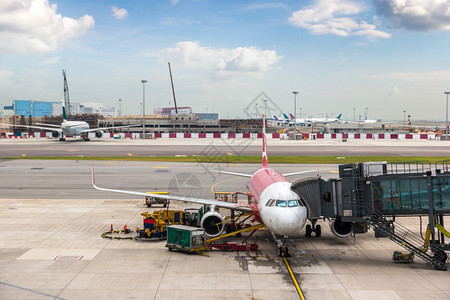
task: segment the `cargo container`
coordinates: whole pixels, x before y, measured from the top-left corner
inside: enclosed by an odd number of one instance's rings
[[[168,247],[170,252],[174,249],[187,252],[200,252],[206,250],[205,243],[205,232],[203,228],[194,227],[183,225],[173,225],[171,226],[167,226],[167,242],[166,247]]]

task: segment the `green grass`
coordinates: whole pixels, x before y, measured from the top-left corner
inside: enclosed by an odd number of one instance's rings
[[[141,156],[128,156],[94,157],[74,156],[48,157],[6,157],[3,159],[24,159],[47,160],[91,160],[114,161],[148,161],[171,162],[185,162],[208,163],[261,163],[261,156],[185,156],[181,157],[169,156],[153,156],[149,157]],[[428,162],[432,164],[446,160],[450,160],[450,157],[433,157],[409,156],[405,157],[387,156],[269,156],[269,163],[304,164],[340,164],[355,163],[371,161],[386,161],[390,163]]]

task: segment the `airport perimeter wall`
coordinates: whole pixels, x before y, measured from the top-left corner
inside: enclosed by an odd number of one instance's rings
[[[287,139],[298,140],[307,139],[316,140],[339,139],[344,141],[348,139],[379,139],[394,140],[398,139],[403,140],[434,140],[439,138],[439,135],[432,133],[347,133],[337,133],[327,134],[323,133],[303,134],[298,134],[294,135],[275,133],[269,133],[266,137],[277,139]],[[156,133],[154,134],[149,134],[149,138],[155,138],[170,139],[174,138],[181,139],[212,139],[216,138],[221,139],[251,139],[262,138],[262,133]],[[20,132],[15,135],[3,133],[0,134],[0,138],[52,138],[51,132]],[[125,139],[140,139],[141,133],[104,133],[102,138]],[[95,138],[95,133],[89,133],[89,138]]]

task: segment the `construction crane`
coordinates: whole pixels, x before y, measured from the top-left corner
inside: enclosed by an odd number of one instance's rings
[[[71,109],[69,95],[69,91],[67,82],[66,77],[66,70],[62,70],[64,81],[64,95],[65,107],[67,115],[71,115]]]
[[[174,88],[173,82],[171,69],[170,62],[168,62],[169,71],[170,75],[171,84],[173,96],[175,108],[175,113],[178,114],[178,110],[176,100]]]

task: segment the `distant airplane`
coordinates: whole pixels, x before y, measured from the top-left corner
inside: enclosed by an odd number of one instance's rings
[[[364,115],[365,115],[364,123],[366,124],[370,124],[378,122],[377,120],[373,120],[367,119],[367,115],[365,111]]]
[[[284,239],[291,237],[298,237],[307,220],[307,209],[304,205],[299,195],[291,189],[292,183],[286,179],[287,176],[296,175],[316,171],[311,171],[282,174],[268,167],[265,121],[263,114],[263,135],[262,142],[263,146],[262,155],[262,168],[251,174],[217,171],[219,173],[250,178],[249,190],[255,201],[251,204],[239,204],[214,200],[194,198],[170,195],[153,195],[156,197],[205,205],[210,206],[210,211],[203,216],[200,223],[202,227],[209,236],[217,236],[221,234],[225,226],[224,217],[215,208],[224,208],[245,213],[252,213],[257,220],[265,225],[276,236],[280,255],[288,256],[288,249]],[[92,166],[92,184],[95,189],[104,191],[137,195],[145,197],[152,196],[152,194],[141,192],[112,189],[99,187],[95,184],[94,171]],[[313,225],[316,236],[320,236],[321,232],[320,225]],[[311,227],[306,228],[311,232]]]
[[[16,124],[8,124],[2,123],[1,125],[16,127],[22,127],[52,131],[52,138],[59,138],[60,141],[65,141],[65,136],[71,136],[75,137],[78,136],[82,137],[84,141],[89,141],[88,133],[95,132],[95,136],[98,138],[102,138],[104,130],[109,130],[121,128],[141,126],[139,125],[134,125],[114,127],[99,128],[91,129],[88,123],[84,121],[68,121],[66,115],[65,108],[63,105],[63,121],[60,125],[40,123],[36,123],[39,125],[45,125],[43,126],[36,126]]]
[[[341,120],[342,114],[340,114],[335,118],[295,118],[295,116],[291,114],[290,113],[290,118],[293,123],[294,121],[296,125],[306,125],[310,126],[315,123],[322,124],[335,123]]]
[[[284,113],[284,117],[286,117],[283,119],[278,118],[276,115],[273,115],[273,120],[267,119],[268,122],[276,123],[277,126],[282,126],[293,125],[291,124],[292,122],[288,119],[286,119],[287,116]]]

